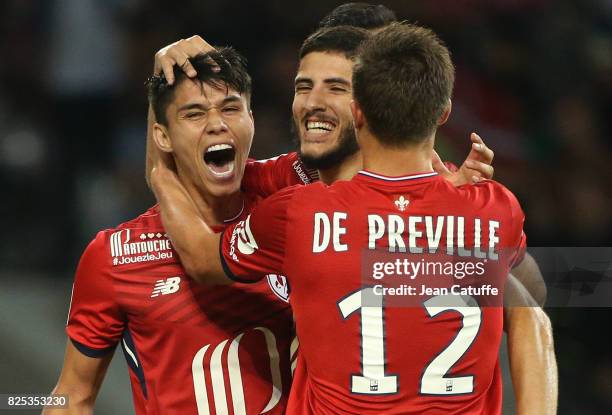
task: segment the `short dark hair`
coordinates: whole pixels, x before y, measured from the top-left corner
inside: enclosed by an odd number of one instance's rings
[[[249,105],[252,88],[251,78],[247,71],[246,60],[241,54],[231,47],[215,47],[217,50],[204,54],[200,54],[188,59],[198,74],[194,79],[218,88],[231,88],[245,96]],[[153,109],[157,122],[164,125],[168,123],[166,112],[168,107],[174,98],[175,87],[181,82],[189,78],[180,67],[174,65],[174,73],[175,81],[173,85],[169,84],[163,74],[149,78],[145,84],[147,88],[149,101]],[[213,70],[218,65],[219,71]]]
[[[384,145],[398,147],[419,142],[435,131],[439,118],[447,107],[452,94],[454,79],[454,68],[447,48],[434,32],[429,29],[405,23],[394,23],[383,29],[364,42],[353,70],[353,94],[361,108],[372,132]]]
[[[376,29],[387,25],[398,20],[394,12],[385,6],[380,4],[379,5],[357,2],[352,2],[340,5],[334,9],[319,22],[319,28],[347,25],[367,29]]]
[[[303,43],[299,52],[299,57],[300,61],[306,55],[313,52],[334,52],[341,53],[349,59],[354,59],[358,51],[360,45],[369,37],[370,33],[365,29],[349,26],[336,26],[338,27],[323,28],[318,30],[310,35]]]

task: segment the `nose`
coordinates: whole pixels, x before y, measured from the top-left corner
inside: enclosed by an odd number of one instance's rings
[[[206,133],[214,135],[223,133],[227,132],[228,128],[226,124],[220,111],[216,109],[209,111],[208,118],[206,128]]]
[[[318,88],[313,88],[308,94],[305,104],[306,109],[310,112],[319,110],[324,111],[326,108],[326,104],[323,92]]]

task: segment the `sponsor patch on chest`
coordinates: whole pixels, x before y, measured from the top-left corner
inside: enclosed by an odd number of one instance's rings
[[[168,260],[173,258],[173,252],[171,244],[166,234],[159,232],[137,232],[127,229],[112,233],[110,237],[110,252],[113,266],[143,263],[154,261]]]

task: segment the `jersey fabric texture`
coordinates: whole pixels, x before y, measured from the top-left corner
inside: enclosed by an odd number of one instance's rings
[[[282,189],[298,184],[309,184],[318,181],[319,179],[317,170],[310,169],[305,166],[299,158],[298,153],[293,152],[263,160],[249,160],[246,166],[244,177],[242,183],[242,188],[245,192],[258,195],[263,197],[267,197]]]

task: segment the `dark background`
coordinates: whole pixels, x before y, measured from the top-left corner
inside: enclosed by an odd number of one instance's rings
[[[254,81],[253,106],[257,130],[252,155],[262,158],[291,150],[290,109],[299,44],[325,14],[341,1],[241,1],[48,0],[4,0],[0,5],[0,200],[0,276],[3,288],[0,300],[0,332],[5,352],[0,360],[0,392],[45,392],[53,386],[61,363],[62,327],[67,310],[72,273],[82,250],[98,230],[115,225],[144,211],[154,201],[144,182],[146,111],[144,81],[151,73],[155,51],[178,38],[199,34],[214,45],[232,45],[247,56]],[[400,17],[432,28],[448,43],[458,72],[450,122],[439,131],[437,147],[446,159],[459,164],[467,153],[469,132],[476,130],[495,151],[496,178],[516,193],[527,215],[526,230],[530,246],[610,246],[612,238],[611,156],[612,98],[612,0],[505,0],[475,1],[384,1]],[[560,373],[560,414],[603,414],[612,412],[612,354],[607,339],[612,314],[608,308],[586,309],[548,308],[554,325]]]

